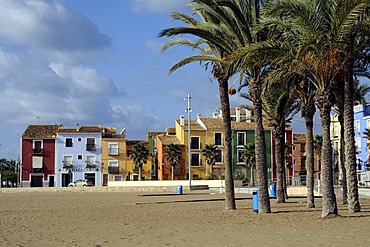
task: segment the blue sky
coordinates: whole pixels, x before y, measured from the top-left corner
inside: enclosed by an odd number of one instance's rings
[[[19,157],[20,137],[29,124],[62,124],[67,127],[73,127],[78,123],[82,125],[95,125],[99,123],[119,129],[125,127],[128,139],[145,139],[147,131],[162,131],[167,127],[174,127],[175,121],[180,115],[184,115],[187,103],[184,99],[188,93],[192,95],[192,120],[198,112],[204,116],[212,116],[212,112],[219,107],[219,102],[217,82],[212,79],[210,71],[206,71],[198,63],[186,66],[170,75],[168,71],[173,64],[183,58],[192,54],[192,50],[181,47],[174,47],[162,54],[161,47],[169,39],[156,37],[162,29],[181,25],[170,18],[170,12],[177,11],[190,13],[186,6],[187,0],[44,0],[0,0],[0,145],[0,158],[16,159]],[[294,132],[303,133],[305,128],[299,113],[293,122]],[[231,97],[231,106],[235,107],[246,103],[244,99],[236,95]],[[320,125],[315,125],[316,132],[320,132]]]

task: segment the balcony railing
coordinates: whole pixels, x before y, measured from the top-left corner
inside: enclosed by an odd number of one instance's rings
[[[66,161],[62,161],[63,165],[63,168],[73,168],[73,163]]]
[[[108,148],[108,155],[113,156],[119,155],[119,149],[117,148]]]
[[[95,151],[96,149],[96,145],[94,144],[86,144],[86,151]]]
[[[108,173],[114,174],[118,174],[119,172],[119,167],[116,167],[108,166]]]
[[[92,162],[86,162],[86,168],[96,168],[96,164]]]

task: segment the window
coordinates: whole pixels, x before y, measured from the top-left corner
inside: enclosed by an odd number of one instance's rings
[[[245,144],[245,133],[240,132],[238,133],[237,134],[237,145],[240,146],[244,146]]]
[[[367,127],[365,127],[370,129],[370,120],[367,120],[366,123],[366,124]]]
[[[200,138],[198,137],[191,137],[191,149],[200,149]]]
[[[221,146],[222,144],[222,133],[214,133],[214,137],[215,145],[217,145]]]
[[[65,147],[73,147],[73,145],[72,138],[66,138],[65,145]]]
[[[223,161],[222,150],[217,150],[217,154],[215,158],[216,158],[216,163],[222,163]]]
[[[82,159],[82,155],[80,155],[82,154],[78,155],[78,160],[81,160]]]
[[[122,181],[122,175],[115,175],[114,177],[114,181]]]
[[[361,151],[361,138],[356,138],[356,143],[355,141],[356,145],[355,143],[356,149],[356,151],[359,152]]]
[[[96,156],[86,156],[86,168],[96,168],[95,157]]]
[[[109,143],[108,146],[108,154],[111,155],[117,155],[119,154],[118,143]]]
[[[81,138],[78,138],[78,142],[81,142]]]
[[[73,167],[72,155],[71,157],[71,155],[67,155],[63,157],[63,168],[69,168]]]
[[[338,125],[334,125],[334,137],[338,137]]]
[[[43,141],[41,140],[34,140],[33,143],[33,149],[34,153],[42,153],[43,145]]]
[[[242,151],[244,150],[240,149],[238,150],[237,151],[237,163],[244,163],[243,156],[242,155]]]
[[[119,165],[117,160],[113,160],[115,161],[109,161],[108,164],[108,173],[112,173],[115,174],[119,173]]]
[[[200,154],[198,153],[192,153],[191,156],[191,166],[201,166],[200,158]]]
[[[43,167],[43,157],[38,156],[34,156],[32,161],[32,168],[36,168],[38,169]]]
[[[87,138],[86,151],[94,151],[96,150],[95,143],[95,138]]]
[[[355,132],[358,133],[360,132],[360,121],[358,120],[356,120],[355,125]]]

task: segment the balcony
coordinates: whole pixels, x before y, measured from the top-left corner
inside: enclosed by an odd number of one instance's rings
[[[86,168],[96,168],[96,164],[92,162],[86,162]]]
[[[119,167],[108,166],[108,173],[113,174],[118,174],[119,172]]]
[[[68,168],[73,168],[73,163],[71,162],[66,161],[62,161],[63,165],[63,168],[70,169]]]
[[[119,149],[117,148],[108,148],[108,155],[112,156],[116,156],[119,155]]]
[[[94,144],[86,144],[86,151],[96,151],[96,145]]]

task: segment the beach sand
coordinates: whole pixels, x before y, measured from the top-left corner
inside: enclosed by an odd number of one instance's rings
[[[338,204],[340,218],[321,220],[321,199],[315,199],[316,209],[306,209],[306,198],[290,198],[285,204],[276,204],[275,200],[271,199],[272,214],[259,215],[252,211],[252,200],[250,194],[236,194],[237,210],[225,210],[224,194],[214,193],[185,193],[181,195],[158,195],[142,192],[92,192],[88,191],[78,192],[42,192],[30,192],[2,193],[0,200],[0,246],[146,246],[283,246],[370,246],[370,198],[361,198],[362,213],[348,214],[346,205]]]

